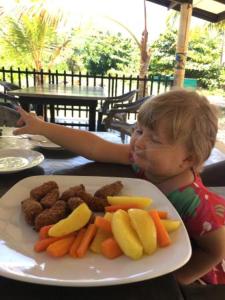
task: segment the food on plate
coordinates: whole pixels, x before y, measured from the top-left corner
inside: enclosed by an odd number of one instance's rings
[[[97,231],[97,232],[90,246],[90,250],[96,253],[100,254],[101,252],[101,245],[103,241],[110,237],[112,237],[112,230],[111,232],[103,230],[102,228],[98,228]],[[111,222],[112,218],[112,213],[107,213],[109,212],[105,213],[104,218],[105,219]]]
[[[55,181],[48,181],[37,187],[32,189],[30,192],[29,204],[27,199],[22,201],[22,210],[25,216],[27,223],[33,226],[35,230],[39,231],[38,230],[45,225],[54,224],[60,220],[66,217],[78,206],[82,203],[86,203],[92,212],[104,212],[105,206],[109,205],[107,199],[94,196],[86,191],[85,186],[81,184],[74,186],[62,192],[61,197],[58,185]],[[108,195],[107,192],[115,194],[121,190],[122,183],[118,181],[114,182],[114,183],[104,186],[97,191],[104,190],[104,197]],[[93,213],[88,223],[94,223],[94,215]],[[48,210],[52,208],[52,210]]]
[[[101,199],[106,199],[107,201],[107,196],[111,196],[118,195],[121,191],[123,187],[123,185],[121,181],[117,181],[111,184],[108,184],[97,190],[94,194],[94,196]]]
[[[56,201],[59,200],[59,190],[60,189],[57,188],[53,189],[44,196],[40,201],[41,205],[45,208],[49,208],[53,206]]]
[[[80,197],[74,197],[76,196],[69,198],[67,202],[68,206],[70,210],[71,211],[72,211],[76,208],[81,204],[84,202]]]
[[[27,199],[22,201],[21,204],[22,210],[25,216],[25,219],[28,224],[33,225],[34,225],[36,217],[43,211],[43,208],[41,204],[34,199],[30,198]]]
[[[127,212],[122,210],[118,210],[113,214],[112,223],[112,229],[113,235],[120,247],[124,254],[131,258],[136,260],[141,258],[143,255],[143,247],[137,235],[137,234],[131,224],[129,216]]]
[[[61,257],[69,253],[70,248],[75,238],[75,236],[76,235],[72,234],[65,237],[55,241],[49,245],[48,246],[46,250],[49,255],[55,257]]]
[[[123,253],[119,246],[117,242],[113,237],[109,237],[101,243],[101,253],[106,257],[110,259],[113,259],[118,257],[122,255]]]
[[[82,203],[75,209],[65,218],[61,220],[52,226],[49,231],[49,236],[54,237],[58,237],[71,233],[80,229],[85,226],[88,222],[92,214],[92,212],[89,208],[86,203]]]
[[[151,216],[155,224],[157,233],[157,237],[158,245],[161,247],[165,247],[171,244],[171,240],[169,235],[161,220],[157,211],[158,210],[152,209],[150,212],[150,216]]]
[[[164,226],[168,232],[172,232],[176,230],[180,227],[181,223],[179,220],[172,220],[170,219],[166,220],[162,220],[161,218],[161,221]]]
[[[148,197],[138,196],[108,196],[107,199],[109,203],[109,204],[113,205],[126,204],[132,204],[136,205],[140,208],[145,208],[151,205],[152,201],[152,199]]]
[[[58,186],[56,182],[54,181],[48,181],[39,186],[35,188],[30,191],[30,196],[35,199],[39,201],[40,200],[48,193],[52,190],[57,188],[58,190]]]
[[[43,210],[35,219],[35,230],[39,232],[40,228],[46,225],[54,224],[58,222],[60,220],[66,217],[67,213],[67,206],[65,202],[60,200],[58,201],[56,201],[54,205],[51,208]]]
[[[60,198],[60,200],[62,200],[66,201],[72,197],[78,196],[78,192],[83,191],[85,191],[85,186],[82,184],[75,186],[68,189],[63,192]]]
[[[157,245],[157,239],[156,228],[154,222],[150,216],[149,215],[147,211],[140,209],[128,209],[128,214],[130,218],[131,224],[135,230],[143,247],[145,253],[149,255],[156,251]]]
[[[102,216],[96,216],[93,219],[93,213],[85,202],[81,202],[78,196],[77,206],[70,215],[54,225],[50,225],[42,227],[39,232],[39,239],[35,244],[33,249],[37,252],[45,251],[50,255],[54,257],[61,257],[67,254],[74,258],[83,258],[90,249],[93,252],[104,256],[110,259],[114,259],[122,255],[125,255],[132,259],[136,260],[141,258],[145,255],[152,255],[155,251],[161,247],[170,246],[171,240],[167,230],[172,231],[179,229],[180,221],[167,219],[160,219],[167,217],[167,212],[154,209],[146,210],[138,208],[120,209],[112,213],[107,212]],[[167,223],[168,229],[163,225]],[[53,229],[57,231],[52,233]]]

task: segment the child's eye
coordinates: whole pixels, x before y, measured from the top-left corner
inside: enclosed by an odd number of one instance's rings
[[[141,135],[143,132],[140,128],[136,128],[134,132],[135,132],[135,134]]]

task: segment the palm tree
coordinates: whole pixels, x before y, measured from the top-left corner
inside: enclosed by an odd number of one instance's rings
[[[116,23],[125,29],[135,41],[140,51],[140,59],[139,76],[140,80],[139,85],[139,95],[137,96],[141,97],[144,95],[148,95],[148,87],[146,83],[145,79],[148,74],[148,70],[150,62],[151,54],[151,49],[148,44],[148,39],[147,22],[146,1],[147,0],[143,0],[144,2],[144,29],[142,33],[141,41],[139,42],[138,38],[135,35],[127,26],[120,22],[110,17],[106,17]]]
[[[34,68],[38,71],[44,68],[51,69],[55,62],[62,52],[70,42],[70,37],[65,35],[59,39],[57,34],[59,26],[65,21],[61,12],[53,15],[46,10],[43,3],[36,4],[31,2],[30,6],[22,7],[18,5],[13,16],[4,14],[4,22],[6,30],[2,25],[0,29],[0,37],[5,48],[11,55],[17,58],[20,58],[21,62],[25,62],[27,67]]]

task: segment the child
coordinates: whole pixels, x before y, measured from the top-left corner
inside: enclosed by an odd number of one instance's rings
[[[22,134],[27,133],[44,135],[55,143],[60,145],[67,149],[93,160],[104,162],[131,164],[138,175],[152,182],[164,193],[177,209],[183,219],[194,245],[193,254],[189,262],[174,274],[180,283],[189,284],[200,278],[207,283],[214,284],[225,284],[225,204],[225,200],[207,190],[203,185],[198,174],[204,162],[208,158],[215,143],[217,131],[217,115],[215,110],[204,96],[200,96],[196,92],[179,89],[159,95],[144,103],[139,112],[137,125],[131,138],[130,144],[115,144],[102,139],[90,132],[77,130],[54,124],[47,123],[19,108],[21,116],[19,124],[25,123],[24,127],[15,130],[15,134]]]

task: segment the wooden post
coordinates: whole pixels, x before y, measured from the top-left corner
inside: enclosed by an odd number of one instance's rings
[[[185,4],[181,4],[180,13],[180,21],[176,51],[176,61],[174,75],[174,86],[181,87],[183,87],[184,78],[185,74],[185,68],[187,53],[188,48],[189,32],[190,24],[192,13],[192,4],[184,3]]]

